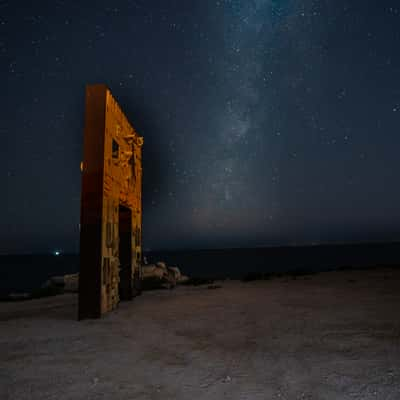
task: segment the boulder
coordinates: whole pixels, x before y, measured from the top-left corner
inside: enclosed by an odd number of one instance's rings
[[[155,264],[148,264],[150,265],[146,265],[142,266],[142,278],[145,279],[150,279],[148,278],[157,279],[162,279],[167,275],[167,271],[162,268],[161,268]]]
[[[178,267],[172,266],[167,266],[165,262],[161,261],[154,264],[146,264],[142,265],[142,279],[144,288],[173,288],[178,284],[188,282],[189,278],[181,273]],[[42,285],[41,289],[44,289],[48,291],[67,292],[78,292],[79,288],[79,273],[78,273],[61,276],[55,276],[50,278]]]
[[[64,291],[67,292],[78,292],[79,288],[79,273],[74,273],[76,274],[72,274],[66,275],[64,277]]]
[[[54,288],[61,289],[65,292],[78,292],[79,284],[79,273],[74,274],[70,274],[63,276],[55,276],[50,278],[42,285],[41,289],[49,289]]]
[[[165,262],[160,261],[156,263],[157,267],[158,267],[164,270],[167,270],[167,266],[166,266]]]
[[[175,280],[178,281],[179,281],[179,280],[181,276],[181,275],[180,271],[178,267],[168,267],[168,272],[169,270],[171,274],[173,274]]]
[[[183,276],[182,275],[178,267],[171,266],[167,266],[165,262],[160,261],[155,264],[142,265],[142,275],[144,287],[155,288],[171,288],[175,287],[179,283],[184,282],[188,280],[188,278]]]
[[[189,281],[190,278],[189,277],[185,275],[181,275],[178,281],[178,284],[181,284],[186,282]]]

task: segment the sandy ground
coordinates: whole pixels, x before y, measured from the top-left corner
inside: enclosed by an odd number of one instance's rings
[[[122,304],[117,311],[100,320],[76,322],[77,295],[66,295],[20,303],[0,303],[0,399],[210,399],[400,399],[400,270],[381,269],[372,271],[333,272],[299,278],[246,283],[225,280],[220,289],[211,290],[206,287],[181,287],[177,289],[148,292],[131,302]]]

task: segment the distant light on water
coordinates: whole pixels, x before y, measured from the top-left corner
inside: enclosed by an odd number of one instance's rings
[[[56,256],[58,256],[62,253],[58,250],[56,250],[52,253]]]

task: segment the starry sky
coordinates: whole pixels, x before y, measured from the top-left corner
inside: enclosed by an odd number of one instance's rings
[[[400,50],[400,3],[388,0],[302,0],[198,0],[30,1],[0,0],[1,155],[0,160],[2,222],[0,226],[0,253],[45,252],[52,251],[77,252],[79,248],[80,164],[82,153],[85,84],[106,83],[135,128],[144,137],[143,240],[145,249],[209,248],[312,244],[333,242],[399,240],[400,236]]]

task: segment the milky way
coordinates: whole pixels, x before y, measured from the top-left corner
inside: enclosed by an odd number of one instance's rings
[[[79,236],[80,172],[82,145],[85,83],[107,83],[137,131],[144,136],[144,245],[146,249],[255,246],[372,240],[400,240],[399,137],[400,117],[400,10],[395,1],[296,1],[292,0],[214,1],[124,1],[86,2],[79,6],[57,0],[50,5],[0,1],[0,64],[3,87],[1,136],[3,141],[0,163],[2,187],[6,189],[0,201],[3,212],[0,252],[77,251]]]

